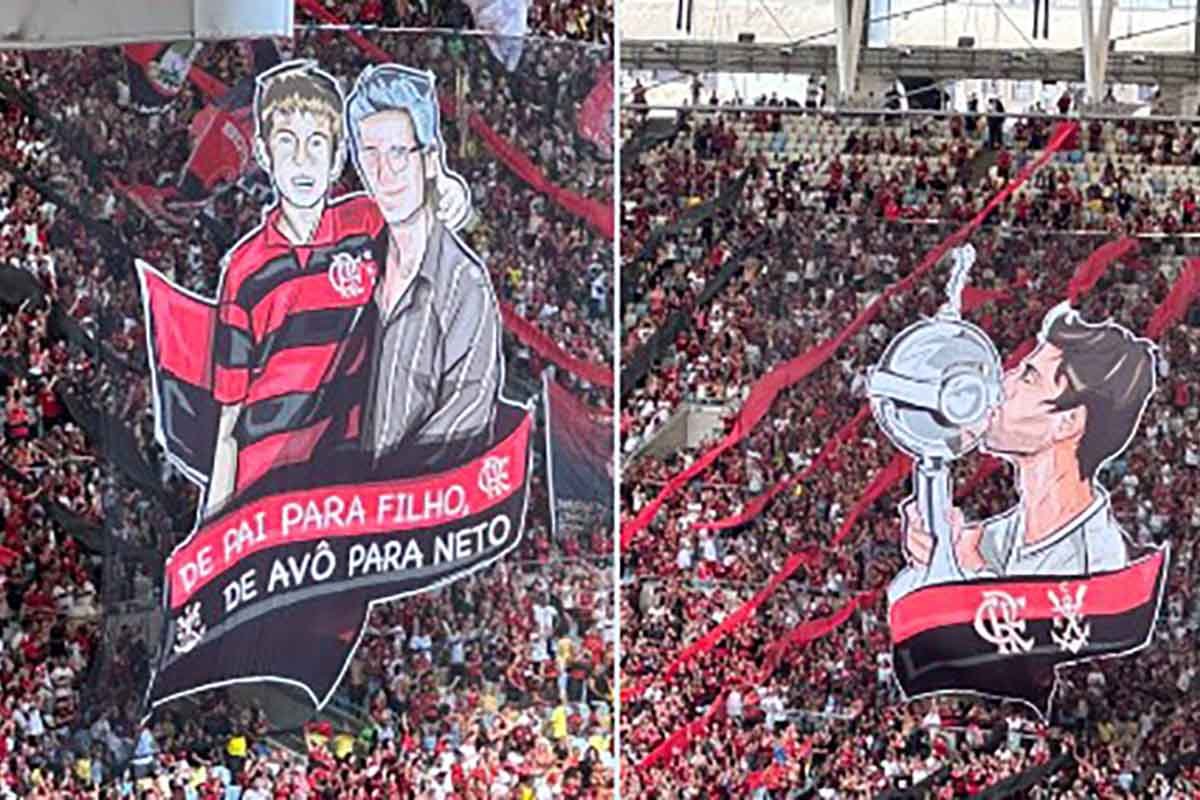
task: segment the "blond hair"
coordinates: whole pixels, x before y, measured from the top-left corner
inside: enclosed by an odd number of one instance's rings
[[[272,121],[274,113],[296,113],[307,112],[328,118],[335,152],[340,145],[343,137],[343,99],[337,84],[331,76],[316,68],[313,62],[291,64],[265,74],[258,79],[254,107],[259,134],[264,141],[269,139],[272,132]]]

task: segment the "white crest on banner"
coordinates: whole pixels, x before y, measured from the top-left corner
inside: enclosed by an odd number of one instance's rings
[[[174,652],[178,654],[184,654],[191,651],[201,641],[207,630],[201,619],[201,602],[196,602],[186,608],[184,612],[177,621],[177,627],[174,648]]]
[[[1090,623],[1081,625],[1084,619],[1082,612],[1087,586],[1080,584],[1073,598],[1065,581],[1059,584],[1060,595],[1051,590],[1046,591],[1048,598],[1055,611],[1051,638],[1062,650],[1077,654],[1090,642]]]
[[[1021,616],[1026,606],[1026,599],[1023,595],[1017,599],[1007,592],[990,590],[983,593],[983,598],[975,613],[974,628],[981,637],[996,646],[998,654],[1016,654],[1029,652],[1034,644],[1034,639],[1023,637],[1027,623]]]
[[[356,297],[362,294],[365,290],[362,262],[364,256],[343,252],[336,253],[332,256],[328,274],[331,285],[338,295],[347,299]]]
[[[495,498],[511,490],[508,469],[509,458],[491,456],[486,459],[480,470],[478,477],[479,488],[490,498]]]

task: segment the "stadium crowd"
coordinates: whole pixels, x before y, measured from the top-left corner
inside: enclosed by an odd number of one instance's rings
[[[392,28],[433,28],[470,29],[476,27],[469,6],[461,0],[428,0],[422,3],[411,0],[322,0],[322,5],[329,11],[363,25],[377,25]],[[529,35],[550,38],[560,38],[611,45],[613,26],[613,4],[608,0],[585,2],[581,0],[534,0],[528,4],[528,23]]]
[[[0,459],[0,798],[154,797],[159,798],[598,798],[610,796],[614,770],[612,674],[614,651],[611,523],[552,535],[543,458],[537,458],[524,541],[506,562],[445,589],[377,610],[328,717],[294,741],[275,729],[262,709],[219,691],[141,720],[163,554],[187,533],[198,492],[168,465],[153,439],[141,312],[131,257],[141,257],[191,290],[213,293],[223,249],[257,222],[265,195],[262,176],[242,175],[235,184],[186,203],[173,194],[193,146],[188,127],[211,100],[189,83],[163,113],[147,117],[132,108],[120,49],[0,53],[0,309],[0,384],[6,407]],[[380,34],[378,39],[399,61],[432,66],[444,88],[467,76],[458,98],[558,185],[604,203],[614,190],[605,155],[578,137],[575,115],[608,56],[611,22],[605,5],[553,1],[532,3],[528,39],[517,71],[507,72],[480,40],[452,35]],[[611,243],[507,170],[479,138],[446,119],[447,161],[469,181],[476,215],[464,235],[490,268],[498,296],[574,357],[611,368]],[[465,21],[461,6],[369,2],[325,5],[362,23],[415,26]],[[368,61],[351,44],[327,31],[311,29],[280,45],[283,54],[312,57],[348,83]],[[536,392],[546,360],[518,338],[505,336],[509,395],[523,398]],[[251,75],[251,49],[237,44],[208,44],[196,64],[230,87]],[[595,404],[612,404],[605,391],[558,369],[558,379]],[[111,429],[131,443],[118,466],[104,453],[101,431]],[[137,205],[128,190],[139,184],[162,192],[169,202]],[[348,168],[334,194],[359,188]]]
[[[1020,795],[1048,797],[1191,797],[1200,787],[1195,755],[1200,724],[1200,597],[1196,565],[1200,538],[1200,305],[1159,338],[1159,385],[1136,440],[1103,474],[1119,521],[1139,545],[1171,543],[1170,576],[1153,643],[1135,656],[1065,668],[1049,719],[1021,706],[955,696],[901,703],[893,677],[883,587],[904,563],[898,531],[903,482],[869,506],[840,543],[832,541],[850,511],[896,451],[868,415],[825,463],[746,523],[719,531],[696,526],[744,512],[750,499],[803,469],[865,403],[865,377],[894,333],[942,304],[946,270],[940,269],[891,301],[816,372],[778,395],[765,418],[709,468],[668,498],[652,522],[621,550],[622,793],[661,797],[896,797],[918,784],[935,797],[964,797],[1042,764],[1050,774]],[[826,118],[809,124],[769,109],[756,113],[684,114],[675,130],[644,137],[638,114],[625,117],[642,151],[622,163],[623,359],[656,345],[645,381],[622,388],[622,520],[626,525],[670,480],[728,433],[754,381],[831,337],[970,217],[1045,144],[1050,128],[1004,126],[1008,163],[985,146],[986,123],[967,120]],[[1089,189],[1071,177],[1120,158],[1130,177],[1183,181],[1171,212],[1178,223],[1194,176],[1186,124],[1134,122],[1090,124],[969,238],[978,253],[970,283],[988,298],[968,317],[989,332],[1003,356],[1037,333],[1044,312],[1063,299],[1077,265],[1120,233],[1168,232],[1154,185],[1121,209],[1104,191],[1096,217],[1055,211]],[[1111,318],[1141,331],[1196,247],[1188,237],[1145,238],[1075,304],[1086,320]],[[658,430],[687,403],[719,408],[725,419],[699,445],[666,454],[651,446]],[[745,620],[680,663],[673,660],[749,601],[798,552],[808,559]],[[958,501],[968,519],[983,519],[1016,503],[1012,479],[1003,468]],[[842,625],[810,642],[778,651],[775,645],[804,622],[824,620],[854,600],[862,604]],[[977,454],[955,463],[955,486],[964,487],[983,462]],[[666,342],[651,338],[673,316],[684,321]],[[920,177],[920,159],[929,157],[941,178]],[[1121,225],[1094,224],[1115,208]]]

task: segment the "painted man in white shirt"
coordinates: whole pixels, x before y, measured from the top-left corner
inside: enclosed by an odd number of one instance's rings
[[[1108,494],[1096,479],[1100,467],[1127,448],[1155,388],[1154,345],[1112,322],[1090,325],[1064,303],[1046,314],[1036,349],[1004,376],[1004,402],[990,415],[983,436],[984,449],[1013,463],[1021,500],[1013,509],[978,523],[967,523],[958,509],[948,510],[958,564],[965,576],[1082,575],[1117,570],[1129,564],[1128,538],[1114,518]],[[912,563],[928,564],[933,542],[911,500],[902,509],[906,525],[906,552]]]

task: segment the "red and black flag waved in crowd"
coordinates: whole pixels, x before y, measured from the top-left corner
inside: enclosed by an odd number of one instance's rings
[[[546,440],[552,522],[556,536],[576,525],[587,525],[589,520],[601,521],[611,519],[613,498],[613,422],[611,413],[594,409],[547,374],[543,373]]]
[[[146,113],[157,113],[166,109],[173,101],[188,78],[195,59],[203,45],[200,41],[181,41],[170,43],[144,43],[127,45],[122,48],[126,64],[126,72],[131,104],[137,109]]]

